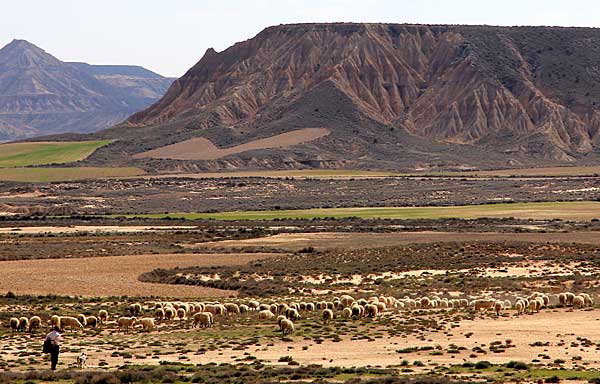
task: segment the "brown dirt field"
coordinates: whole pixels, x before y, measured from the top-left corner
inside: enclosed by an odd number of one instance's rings
[[[8,261],[0,262],[0,292],[12,291],[17,294],[30,294],[34,295],[47,294],[91,296],[118,296],[122,295],[137,296],[194,297],[234,296],[235,292],[209,288],[190,286],[183,286],[143,283],[137,280],[139,274],[158,268],[168,268],[194,266],[241,265],[250,261],[270,257],[270,253],[247,254],[168,254],[81,258],[73,259],[55,259]]]
[[[507,233],[491,232],[481,233],[467,232],[463,233],[451,232],[438,232],[428,231],[424,232],[365,233],[326,232],[314,233],[287,233],[266,237],[252,239],[220,241],[183,245],[190,248],[201,247],[214,249],[225,248],[262,247],[278,248],[293,251],[308,247],[313,247],[319,249],[333,249],[337,248],[354,249],[403,245],[414,243],[426,243],[464,241],[484,241],[489,242],[504,241],[544,242],[565,243],[600,244],[600,232],[545,233]]]
[[[325,128],[306,128],[289,132],[227,148],[217,148],[210,140],[203,138],[196,138],[133,155],[134,158],[150,158],[184,160],[215,160],[227,156],[253,150],[276,148],[285,148],[315,140],[328,135],[330,131]]]

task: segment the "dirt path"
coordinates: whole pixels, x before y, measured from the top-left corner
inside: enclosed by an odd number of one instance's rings
[[[349,233],[322,232],[318,233],[288,233],[259,238],[239,240],[228,240],[184,245],[188,247],[205,247],[213,249],[224,248],[257,247],[266,247],[279,248],[293,251],[307,247],[312,247],[323,249],[345,248],[350,249],[391,246],[415,243],[450,242],[459,241],[511,241],[569,243],[600,244],[600,232],[547,233],[467,233],[445,232],[406,232],[384,233]]]
[[[234,296],[235,292],[202,287],[144,283],[137,280],[141,273],[158,268],[223,265],[241,265],[253,260],[271,257],[270,253],[245,254],[176,254],[142,255],[64,259],[53,259],[6,261],[0,262],[0,292],[12,291],[18,294],[46,294],[96,296],[109,296],[118,295],[139,296],[192,297]]]

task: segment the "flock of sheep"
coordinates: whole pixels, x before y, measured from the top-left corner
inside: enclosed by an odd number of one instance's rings
[[[349,295],[337,296],[331,301],[276,303],[261,303],[255,299],[244,303],[155,302],[149,303],[144,307],[139,303],[131,304],[128,309],[128,315],[111,318],[107,310],[101,309],[95,317],[82,314],[75,316],[64,316],[54,315],[47,321],[48,325],[66,329],[94,328],[99,326],[114,327],[126,330],[136,327],[149,331],[156,330],[158,322],[166,322],[174,320],[187,321],[193,327],[212,327],[217,316],[228,317],[249,313],[257,313],[258,319],[268,321],[275,319],[283,335],[295,332],[294,322],[300,320],[302,312],[322,311],[322,322],[326,324],[335,318],[334,310],[341,311],[341,316],[346,319],[375,318],[393,310],[470,308],[476,311],[495,311],[498,316],[502,310],[515,309],[518,316],[529,311],[530,315],[550,305],[550,297],[543,293],[536,292],[526,297],[517,297],[514,306],[510,300],[498,300],[491,298],[483,298],[474,300],[441,298],[437,296],[412,299],[408,297],[400,299],[390,296],[382,296],[356,299]],[[565,292],[557,295],[558,304],[562,306],[583,307],[593,306],[594,302],[588,293],[576,294]],[[32,331],[45,325],[40,316],[10,318],[9,327],[14,331]],[[144,311],[146,316],[140,317]]]

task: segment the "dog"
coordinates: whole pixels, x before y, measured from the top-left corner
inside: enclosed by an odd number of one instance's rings
[[[81,369],[85,368],[86,366],[87,356],[85,352],[82,352],[77,358],[77,367]]]

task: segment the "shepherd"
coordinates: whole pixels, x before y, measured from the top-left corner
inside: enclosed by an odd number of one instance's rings
[[[56,368],[60,351],[60,344],[61,334],[59,333],[60,329],[59,327],[55,326],[46,336],[44,341],[43,352],[50,354],[51,368],[52,370],[56,370]]]

